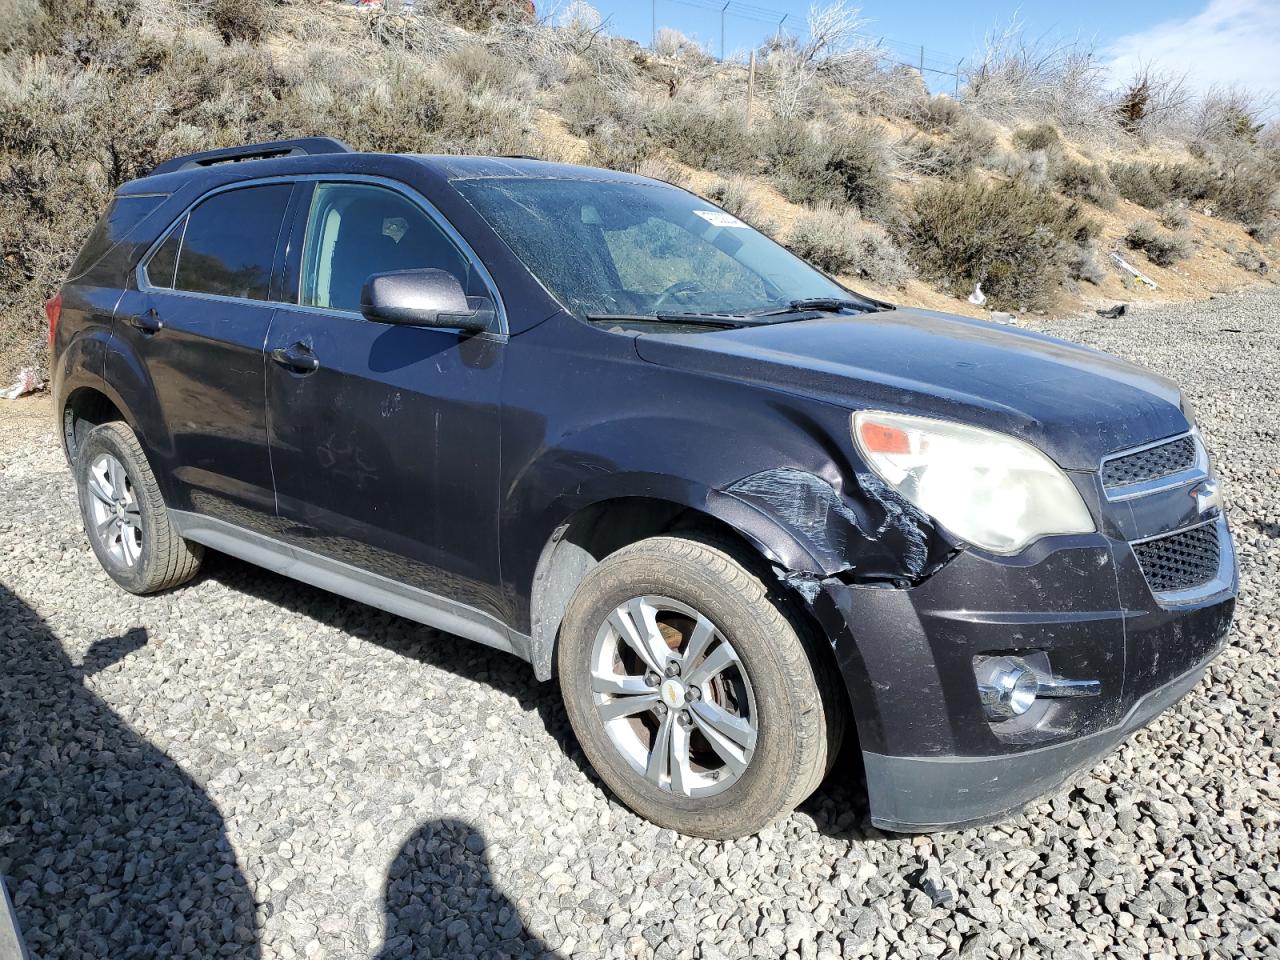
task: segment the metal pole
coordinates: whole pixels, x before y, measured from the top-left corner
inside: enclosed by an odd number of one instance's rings
[[[720,14],[721,36],[721,47],[720,60],[723,62],[725,58],[725,12],[727,8],[732,0],[726,0],[723,6]]]
[[[790,14],[785,14],[779,22],[775,36],[775,41],[781,40],[780,39],[782,27],[789,15]]]
[[[957,64],[955,76],[955,99],[958,99],[959,92],[961,71],[964,60],[963,57]]]
[[[651,0],[651,19],[652,23],[651,44],[651,49],[656,49],[656,0]]]
[[[753,48],[750,55],[747,98],[746,117],[747,122],[750,122],[751,111],[754,93],[756,66],[756,50]]]
[[[925,56],[923,44],[920,49],[920,66],[919,68],[921,77],[923,78],[924,70],[924,60]]]

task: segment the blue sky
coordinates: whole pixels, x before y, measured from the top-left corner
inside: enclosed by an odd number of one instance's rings
[[[1257,90],[1280,91],[1280,0],[1083,0],[1021,3],[1005,0],[958,3],[941,0],[913,3],[868,0],[860,5],[870,36],[888,38],[905,58],[914,59],[923,44],[928,61],[941,63],[976,54],[985,36],[996,24],[1006,24],[1015,16],[1024,24],[1028,37],[1091,38],[1104,58],[1123,74],[1141,60],[1187,71],[1193,87],[1239,83]],[[657,0],[657,26],[673,26],[719,52],[721,0]],[[609,31],[648,44],[651,32],[651,0],[599,0],[593,4],[609,21]],[[760,20],[729,16],[725,24],[727,52],[746,50],[774,32],[764,13]],[[735,3],[789,15],[785,27],[802,29],[809,5],[808,0],[735,0]]]

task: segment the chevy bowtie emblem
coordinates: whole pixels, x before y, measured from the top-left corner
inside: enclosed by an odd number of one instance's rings
[[[1197,511],[1202,515],[1222,510],[1222,501],[1220,487],[1217,479],[1208,479],[1194,486],[1189,494],[1195,499]]]

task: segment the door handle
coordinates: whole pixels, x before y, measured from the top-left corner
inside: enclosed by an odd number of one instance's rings
[[[153,306],[141,314],[132,314],[125,317],[126,321],[145,335],[152,335],[163,329],[163,322]]]
[[[305,344],[300,341],[287,347],[275,348],[270,351],[270,358],[278,364],[296,373],[307,374],[315,372],[319,367],[319,361]]]

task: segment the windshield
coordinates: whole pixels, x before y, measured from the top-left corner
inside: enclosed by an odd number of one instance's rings
[[[536,276],[567,307],[581,318],[615,315],[728,314],[759,313],[809,298],[847,299],[850,293],[763,235],[727,213],[679,189],[655,183],[522,178],[455,179],[454,185]]]

